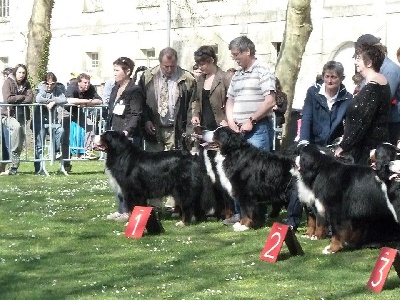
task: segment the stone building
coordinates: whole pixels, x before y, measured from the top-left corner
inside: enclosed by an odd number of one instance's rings
[[[112,76],[112,61],[121,56],[130,56],[137,65],[153,66],[158,64],[158,52],[167,45],[177,48],[180,58],[180,65],[190,70],[193,64],[193,53],[200,45],[209,44],[214,45],[219,57],[219,65],[224,69],[237,67],[230,57],[228,45],[231,40],[240,35],[246,35],[255,42],[258,58],[267,62],[274,66],[282,42],[285,24],[287,0],[69,0],[55,0],[51,23],[52,37],[50,48],[49,69],[59,77],[60,81],[65,82],[75,73],[86,72],[92,75],[94,84],[99,84]],[[306,48],[295,92],[294,107],[301,109],[306,90],[313,82],[325,62],[334,59],[343,63],[347,77],[345,83],[351,91],[353,87],[350,77],[354,74],[353,55],[353,43],[360,34],[371,33],[381,38],[388,48],[389,56],[396,62],[396,51],[400,45],[400,36],[397,32],[397,23],[400,18],[400,0],[311,0],[313,30]],[[32,10],[33,0],[0,0],[0,69],[25,61],[27,42],[28,23]]]

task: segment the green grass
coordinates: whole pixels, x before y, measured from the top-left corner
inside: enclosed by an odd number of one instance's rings
[[[53,166],[49,177],[33,175],[33,164],[22,163],[20,176],[0,176],[0,299],[231,299],[399,299],[400,281],[392,267],[382,293],[373,293],[366,289],[366,284],[379,253],[379,249],[367,249],[343,252],[328,256],[320,253],[329,241],[311,241],[301,237],[302,227],[297,235],[304,252],[305,256],[290,256],[285,244],[276,263],[266,263],[259,258],[269,233],[270,227],[238,233],[218,222],[207,222],[183,228],[175,228],[175,220],[163,220],[166,233],[159,236],[144,236],[140,239],[129,239],[124,236],[124,224],[105,220],[105,216],[115,209],[114,194],[110,190],[101,162],[73,162],[73,173],[68,177],[56,174]]]

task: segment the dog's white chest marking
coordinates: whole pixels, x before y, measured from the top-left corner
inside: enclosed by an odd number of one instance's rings
[[[381,189],[385,197],[387,204],[388,207],[390,211],[394,217],[394,218],[397,223],[399,222],[398,217],[394,208],[387,195],[387,187],[385,183],[380,180],[378,176],[375,177],[375,178],[381,185]]]
[[[118,184],[116,180],[111,173],[111,172],[107,167],[105,170],[105,174],[108,176],[110,185],[111,187],[116,193],[121,194],[122,192],[120,185]]]
[[[223,167],[223,163],[225,159],[225,157],[218,152],[215,158],[216,164],[217,173],[218,173],[222,187],[226,190],[231,197],[233,197],[232,185],[231,184],[224,171]]]
[[[214,172],[212,168],[212,164],[208,155],[207,151],[205,151],[204,154],[204,159],[207,172],[207,173],[211,180],[213,184],[216,182],[216,177]]]
[[[304,203],[309,206],[313,205],[315,202],[315,196],[312,190],[307,187],[302,180],[300,174],[297,180],[298,191],[298,195],[300,202]]]

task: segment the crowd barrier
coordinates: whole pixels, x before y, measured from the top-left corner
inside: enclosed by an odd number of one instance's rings
[[[103,159],[103,154],[99,152],[98,156],[94,156],[93,151],[92,135],[103,133],[105,126],[106,106],[80,107],[72,105],[55,106],[49,110],[45,104],[21,104],[15,105],[0,103],[0,109],[7,108],[7,115],[1,115],[0,132],[0,163],[11,163],[13,153],[10,130],[8,121],[12,118],[16,119],[19,123],[23,141],[20,157],[20,162],[32,162],[32,168],[38,172],[48,174],[46,164],[54,165],[59,159],[60,167],[60,171],[67,174],[64,168],[64,161],[80,160],[87,161],[94,159]]]

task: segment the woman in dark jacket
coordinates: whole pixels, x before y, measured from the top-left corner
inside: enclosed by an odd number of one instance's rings
[[[334,61],[329,61],[324,65],[322,74],[323,80],[322,84],[317,83],[308,89],[302,112],[300,135],[300,144],[306,142],[317,144],[323,146],[330,144],[337,138],[343,135],[344,129],[343,121],[345,117],[347,107],[352,98],[352,94],[348,92],[342,82],[344,78],[344,69],[341,63]]]
[[[389,141],[388,126],[391,97],[389,84],[385,76],[379,73],[380,69],[385,58],[385,52],[381,45],[374,45],[362,44],[356,48],[355,65],[357,70],[362,76],[366,83],[360,91],[349,104],[346,114],[345,129],[342,141],[335,154],[340,156],[343,151],[351,154],[356,163],[367,164],[370,151],[380,144]]]
[[[139,147],[141,146],[140,129],[140,116],[145,99],[142,91],[130,77],[132,75],[135,64],[130,58],[124,57],[120,57],[113,63],[114,67],[115,86],[112,89],[109,101],[108,129],[122,132],[129,138],[131,138],[133,143]],[[107,216],[107,219],[122,222],[128,221],[129,217],[129,212],[122,194],[117,194],[118,211],[112,213]]]
[[[17,107],[22,104],[28,104],[33,102],[33,93],[29,81],[27,80],[28,76],[27,67],[22,64],[18,64],[13,71],[5,81],[2,88],[3,99],[4,103],[11,104],[14,106],[3,106],[1,112],[2,124],[7,127],[10,132],[11,138],[11,163],[9,169],[1,174],[8,175],[15,175],[19,166],[20,156],[25,138],[25,121],[30,118],[28,107]]]

